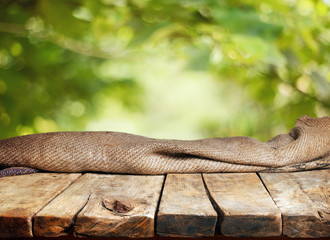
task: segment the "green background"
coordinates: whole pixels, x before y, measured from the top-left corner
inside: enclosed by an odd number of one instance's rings
[[[257,138],[264,141],[279,133],[286,133],[300,115],[316,117],[329,115],[330,109],[330,28],[329,1],[315,0],[218,1],[210,0],[107,0],[100,1],[75,0],[0,0],[0,139],[19,135],[51,131],[96,130],[123,131],[152,137],[187,139],[243,135]]]

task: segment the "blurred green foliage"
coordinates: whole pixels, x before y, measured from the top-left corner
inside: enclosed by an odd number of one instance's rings
[[[155,137],[172,138],[190,138],[244,135],[266,140],[278,133],[287,132],[294,124],[295,119],[302,115],[317,116],[330,115],[330,27],[329,0],[280,0],[276,1],[230,0],[99,0],[0,0],[0,138],[39,132],[67,130],[106,130],[123,131]]]

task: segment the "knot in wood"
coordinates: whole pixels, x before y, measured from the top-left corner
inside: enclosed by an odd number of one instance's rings
[[[128,203],[123,201],[115,200],[117,199],[111,200],[109,200],[103,199],[102,203],[105,208],[113,212],[122,214],[123,213],[127,213],[131,211],[134,207]]]

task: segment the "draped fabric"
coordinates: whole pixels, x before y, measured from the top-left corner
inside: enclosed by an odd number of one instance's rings
[[[264,143],[249,137],[231,137],[196,140],[168,140],[149,138],[131,134],[115,132],[57,132],[28,135],[0,140],[0,167],[24,167],[55,172],[100,172],[138,174],[188,173],[207,172],[282,172],[329,168],[330,164],[330,117],[316,118],[311,118],[307,116],[302,116],[297,120],[294,128],[290,130],[290,134],[281,134]]]

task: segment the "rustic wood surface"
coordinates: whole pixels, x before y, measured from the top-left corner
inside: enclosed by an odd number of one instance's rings
[[[88,201],[85,206],[77,216],[73,228],[74,235],[78,236],[101,237],[154,237],[154,219],[162,186],[164,180],[164,176],[123,175],[99,175],[93,174],[93,177],[97,178],[97,185],[93,185]]]
[[[195,237],[200,236],[214,236],[215,228],[217,218],[217,214],[214,209],[208,197],[203,184],[201,174],[168,174],[166,179],[157,217],[157,234],[163,236],[191,236]]]
[[[41,236],[54,237],[64,235],[70,235],[94,237],[152,237],[155,233],[162,236],[208,237],[219,231],[226,236],[239,237],[243,236],[262,237],[280,235],[282,226],[284,235],[291,237],[330,237],[330,170],[320,170],[291,173],[260,173],[260,178],[254,173],[184,174],[168,174],[164,184],[164,176],[154,176],[110,174],[68,174],[46,173],[0,178],[0,238]]]
[[[330,237],[330,170],[320,170],[316,171],[311,171],[291,173],[261,173],[260,175],[272,197],[282,212],[283,222],[283,234],[290,237]]]
[[[76,181],[69,187],[34,216],[34,236],[40,236],[55,237],[64,235],[68,235],[72,234],[72,230],[73,224],[77,215],[82,209],[86,204],[94,188],[98,186],[99,177],[90,174],[85,174]]]
[[[226,236],[241,237],[258,237],[277,236],[281,235],[281,215],[280,211],[276,206],[266,190],[263,186],[258,176],[254,173],[222,173],[220,174],[203,174],[204,179],[208,190],[211,197],[214,201],[220,216],[221,229],[221,233]]]
[[[0,178],[0,235],[2,238],[17,237],[33,237],[32,226],[32,218],[36,213],[80,176],[82,174],[66,174],[44,173],[36,173],[38,174]]]

